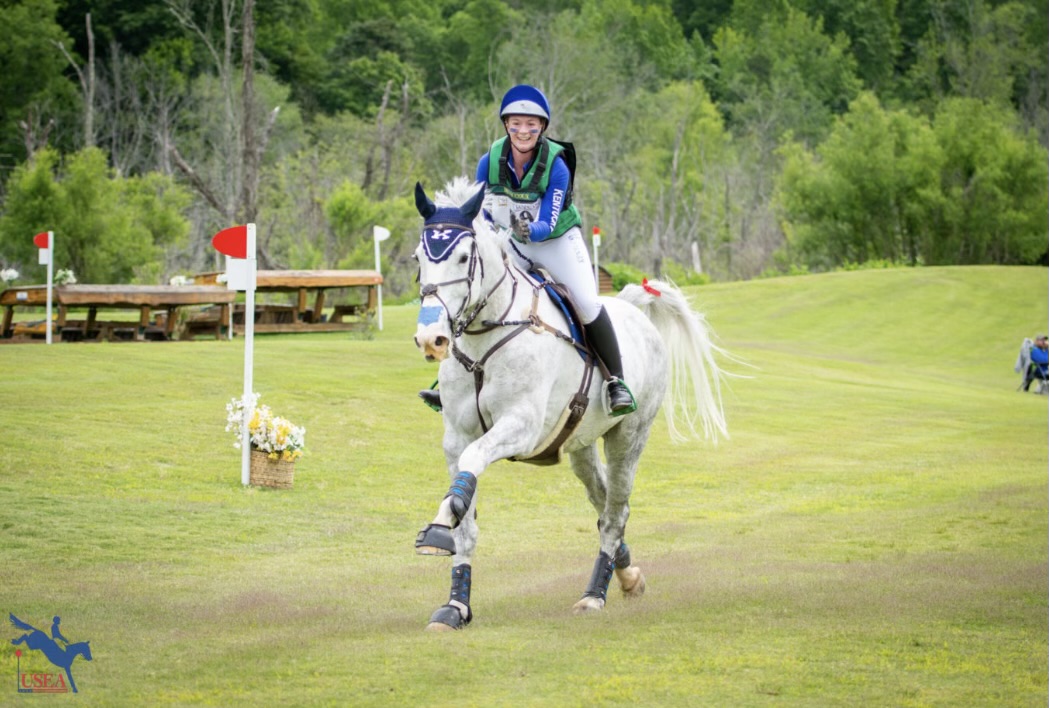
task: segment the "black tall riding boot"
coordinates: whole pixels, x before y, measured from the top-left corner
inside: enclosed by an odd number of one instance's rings
[[[613,416],[623,415],[636,410],[636,403],[632,394],[624,382],[621,356],[614,328],[606,309],[602,307],[598,317],[589,324],[584,325],[590,344],[609,372],[610,376],[608,386],[610,409]]]

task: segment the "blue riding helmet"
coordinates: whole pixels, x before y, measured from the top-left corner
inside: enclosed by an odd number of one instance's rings
[[[542,118],[549,123],[551,113],[548,101],[542,91],[530,85],[517,85],[508,90],[502,100],[500,111],[500,117],[504,119],[510,115],[528,115]]]

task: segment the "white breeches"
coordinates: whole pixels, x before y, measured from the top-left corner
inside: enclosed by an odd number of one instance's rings
[[[521,258],[522,255],[547,271],[555,281],[567,287],[574,300],[584,324],[590,324],[599,314],[601,308],[592,263],[580,227],[574,227],[558,238],[540,242],[522,244],[512,240],[512,255],[522,269],[528,269],[528,263]]]

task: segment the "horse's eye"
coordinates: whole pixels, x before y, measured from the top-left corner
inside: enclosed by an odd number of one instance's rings
[[[468,255],[466,254],[462,254],[459,259],[458,263],[460,264],[458,265],[463,265],[467,263],[468,259]]]

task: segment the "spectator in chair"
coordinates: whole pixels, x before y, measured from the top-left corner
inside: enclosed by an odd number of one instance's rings
[[[1026,373],[1023,390],[1028,391],[1029,387],[1033,380],[1037,379],[1044,380],[1049,379],[1049,337],[1046,335],[1039,335],[1030,350],[1030,358],[1031,364]]]

